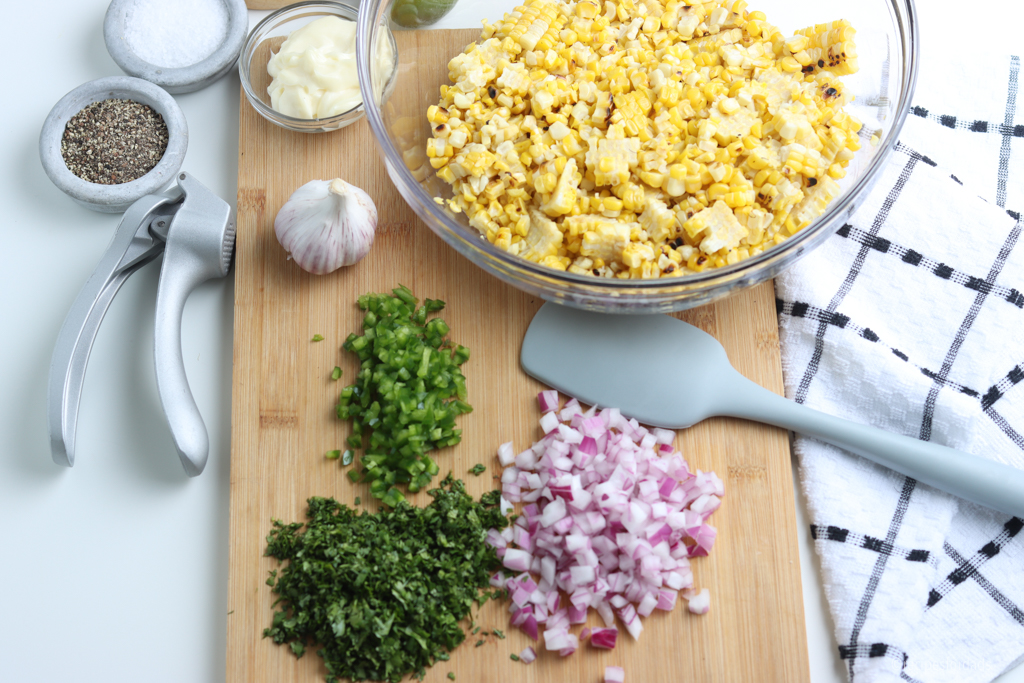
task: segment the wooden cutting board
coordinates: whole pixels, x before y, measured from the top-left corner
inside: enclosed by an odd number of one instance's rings
[[[473,413],[459,417],[463,443],[435,455],[442,469],[463,477],[474,496],[494,487],[498,466],[494,449],[506,440],[522,451],[540,436],[535,394],[543,388],[519,369],[518,353],[527,325],[542,301],[496,280],[456,253],[421,223],[390,182],[365,119],[338,132],[315,135],[291,133],[262,120],[241,94],[240,113],[232,417],[227,683],[311,683],[324,680],[325,666],[312,650],[301,660],[261,635],[272,620],[274,596],[264,581],[278,562],[263,555],[272,519],[303,521],[308,496],[332,496],[346,504],[371,500],[366,486],[349,483],[339,462],[324,459],[325,451],[343,448],[349,427],[333,415],[338,392],[356,375],[354,358],[340,348],[348,333],[361,331],[356,299],[361,293],[388,291],[402,282],[418,296],[444,299],[452,339],[470,348],[473,356],[464,367]],[[546,651],[530,666],[508,659],[533,643],[517,629],[508,627],[507,605],[490,601],[475,618],[487,630],[496,626],[509,633],[506,641],[489,637],[481,648],[469,640],[427,673],[427,682],[443,683],[451,671],[460,682],[599,683],[606,665],[623,665],[630,683],[693,681],[765,681],[793,683],[809,679],[788,436],[783,430],[732,419],[713,419],[680,433],[677,442],[692,468],[715,471],[725,481],[726,501],[711,519],[719,534],[711,556],[692,562],[697,588],[709,587],[713,606],[707,616],[690,615],[682,599],[673,613],[657,612],[645,621],[641,639],[635,643],[624,632],[613,652],[583,648],[568,659]],[[274,216],[293,191],[308,180],[340,177],[367,190],[380,210],[374,249],[361,263],[326,276],[309,276],[288,260],[273,233]],[[720,339],[740,373],[781,394],[782,382],[773,287],[770,281],[720,302],[679,315]],[[400,33],[400,42],[414,41],[424,58],[456,54],[478,34],[476,30]],[[489,467],[479,478],[465,473],[477,462]],[[329,378],[336,364],[345,370],[340,383]],[[425,505],[423,493],[411,500]]]

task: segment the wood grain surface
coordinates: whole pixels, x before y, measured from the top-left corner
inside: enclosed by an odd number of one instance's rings
[[[290,4],[292,4],[297,0],[246,0],[245,4],[249,10],[275,10]]]
[[[263,555],[272,519],[303,521],[308,496],[332,496],[347,504],[371,501],[366,485],[351,485],[338,461],[325,460],[325,451],[343,448],[349,427],[333,415],[338,392],[356,375],[354,358],[340,348],[347,334],[361,330],[356,296],[405,284],[418,296],[445,299],[452,340],[470,347],[473,356],[463,368],[474,413],[459,417],[463,443],[435,454],[443,474],[450,470],[464,479],[474,496],[494,487],[499,468],[494,449],[506,440],[522,451],[540,436],[535,395],[542,387],[519,369],[518,351],[530,318],[543,302],[489,276],[453,250],[420,222],[389,181],[365,119],[338,132],[315,135],[292,133],[267,122],[252,109],[242,93],[240,113],[232,417],[227,683],[312,683],[324,680],[325,668],[312,649],[300,660],[261,635],[272,619],[274,596],[264,580],[278,562]],[[508,623],[507,605],[491,601],[474,617],[480,626],[506,630],[506,641],[489,636],[480,648],[469,640],[427,673],[426,681],[441,683],[451,671],[462,683],[601,681],[605,665],[623,665],[629,682],[721,681],[798,683],[809,679],[788,434],[778,429],[723,417],[680,432],[676,441],[692,468],[716,471],[726,484],[725,502],[711,519],[719,534],[711,556],[693,561],[696,586],[711,589],[712,609],[706,616],[690,615],[683,600],[672,613],[657,612],[645,621],[641,640],[634,642],[624,633],[613,651],[595,650],[585,645],[571,658],[544,651],[531,666],[511,661],[508,656],[534,643]],[[365,189],[378,205],[379,224],[373,249],[361,263],[326,276],[309,276],[289,260],[273,234],[275,213],[297,187],[309,180],[340,177]],[[740,373],[780,394],[782,383],[773,287],[770,281],[719,302],[678,315],[718,338]],[[400,36],[400,42],[414,40],[423,54],[455,55],[477,31],[425,31]],[[465,473],[477,462],[489,467],[480,478]],[[345,370],[340,383],[329,378],[336,364]],[[410,499],[424,505],[423,493]]]

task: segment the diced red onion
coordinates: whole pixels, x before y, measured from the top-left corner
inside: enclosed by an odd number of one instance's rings
[[[508,544],[497,529],[490,529],[487,534],[486,542],[494,548],[503,548]]]
[[[531,593],[525,591],[522,587],[518,587],[510,596],[513,603],[520,607],[525,607],[530,600]]]
[[[557,627],[553,628],[549,627],[544,630],[543,636],[545,645],[545,649],[557,651],[570,646],[568,629],[563,627]]]
[[[540,421],[540,425],[546,434],[550,433],[558,427],[559,423],[558,417],[555,413],[551,412],[543,415]]]
[[[634,640],[638,640],[639,636],[643,629],[639,616],[635,608],[632,604],[627,604],[616,612],[625,626],[626,630],[632,636]]]
[[[593,647],[608,649],[613,649],[616,644],[618,632],[616,628],[592,628],[590,634],[590,642]]]
[[[536,658],[536,653],[533,647],[526,647],[519,655],[520,661],[526,664],[532,663]]]
[[[656,609],[667,611],[671,611],[674,607],[676,602],[678,593],[674,590],[660,590]]]
[[[518,627],[522,626],[523,624],[529,616],[533,615],[533,606],[528,605],[520,609],[516,609],[510,621],[511,625]]]
[[[528,552],[520,549],[508,548],[503,559],[503,563],[505,567],[514,571],[529,571],[532,557]]]
[[[557,390],[547,390],[539,393],[538,396],[538,401],[539,407],[542,413],[546,413],[550,411],[554,411],[559,409],[559,402]]]
[[[602,601],[597,605],[596,609],[607,627],[612,627],[615,622],[614,612],[610,604],[606,601]]]
[[[500,445],[497,450],[497,455],[500,463],[503,467],[507,467],[513,463],[515,459],[512,442],[507,442]]]
[[[559,650],[559,655],[563,657],[568,656],[576,652],[579,646],[579,642],[578,637],[574,634],[567,634],[568,645]]]
[[[588,606],[586,605],[579,607],[572,605],[568,607],[569,620],[571,624],[581,624],[586,622],[587,616]]]
[[[676,435],[674,431],[660,428],[656,428],[651,432],[655,437],[658,444],[671,446],[675,439]]]
[[[592,606],[604,621],[606,628],[583,629],[595,647],[613,648],[617,639],[616,616],[635,640],[643,630],[641,620],[655,609],[672,610],[682,589],[692,611],[708,610],[709,592],[695,593],[689,558],[708,555],[718,532],[706,520],[721,505],[723,483],[713,472],[691,471],[680,453],[672,447],[675,431],[646,428],[612,408],[582,410],[574,398],[560,410],[556,391],[547,391],[538,396],[544,436],[531,447],[515,455],[511,443],[500,445],[497,456],[502,464],[502,508],[513,502],[525,503],[520,517],[501,534],[488,533],[488,542],[504,553],[503,566],[518,576],[503,579],[512,600],[510,621],[536,641],[543,623],[545,647],[566,656],[577,650],[579,639],[568,631],[573,625],[584,623]],[[568,596],[569,604],[562,608],[560,595]],[[496,575],[491,584],[502,585]]]
[[[693,597],[688,600],[688,608],[691,613],[698,614],[705,614],[709,611],[710,605],[710,592],[708,588],[704,588]]]
[[[574,398],[568,401],[563,407],[559,414],[560,419],[564,422],[570,422],[576,416],[581,414],[580,403]]]
[[[525,619],[520,627],[523,632],[534,641],[537,641],[539,637],[539,630],[538,621],[535,615],[529,614]]]
[[[538,589],[538,585],[529,574],[524,572],[524,573],[516,577],[519,584],[523,589],[530,592],[531,594]]]
[[[636,609],[638,615],[645,617],[649,616],[653,612],[659,601],[659,594],[647,593],[641,600]]]
[[[604,683],[624,683],[624,670],[622,667],[612,666],[605,666]]]

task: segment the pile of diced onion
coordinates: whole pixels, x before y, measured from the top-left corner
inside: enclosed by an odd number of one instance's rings
[[[537,641],[543,628],[544,648],[569,656],[579,647],[579,639],[589,637],[593,647],[613,648],[617,639],[616,616],[634,639],[641,635],[641,619],[656,610],[673,610],[679,591],[684,591],[691,612],[706,613],[709,607],[709,591],[695,592],[689,558],[708,555],[717,532],[706,520],[721,504],[723,482],[713,473],[693,472],[672,444],[676,433],[661,429],[649,430],[612,408],[583,410],[574,398],[560,408],[557,391],[545,391],[538,396],[544,438],[517,455],[509,442],[498,447],[498,459],[505,468],[502,475],[503,506],[511,509],[511,503],[526,503],[515,523],[501,532],[491,530],[487,539],[497,550],[508,573],[501,571],[492,576],[492,586],[508,589],[512,624]],[[608,628],[584,629],[579,636],[569,632],[572,625],[585,624],[589,608],[595,609]]]

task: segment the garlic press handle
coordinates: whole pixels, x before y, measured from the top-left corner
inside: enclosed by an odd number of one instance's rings
[[[55,463],[70,467],[74,465],[77,419],[82,389],[91,349],[103,318],[116,293],[132,273],[157,257],[165,244],[150,233],[150,226],[161,206],[174,203],[181,197],[176,188],[162,194],[148,195],[135,202],[125,213],[104,255],[72,305],[59,332],[51,360],[48,383],[48,424],[52,457]]]
[[[184,305],[190,293],[205,280],[227,275],[234,246],[234,225],[230,219],[230,206],[186,173],[180,173],[177,186],[185,193],[185,199],[175,215],[169,229],[159,281],[155,314],[154,356],[158,393],[182,464],[188,476],[196,476],[203,471],[209,455],[209,440],[206,427],[189,387],[182,356],[181,327]]]

